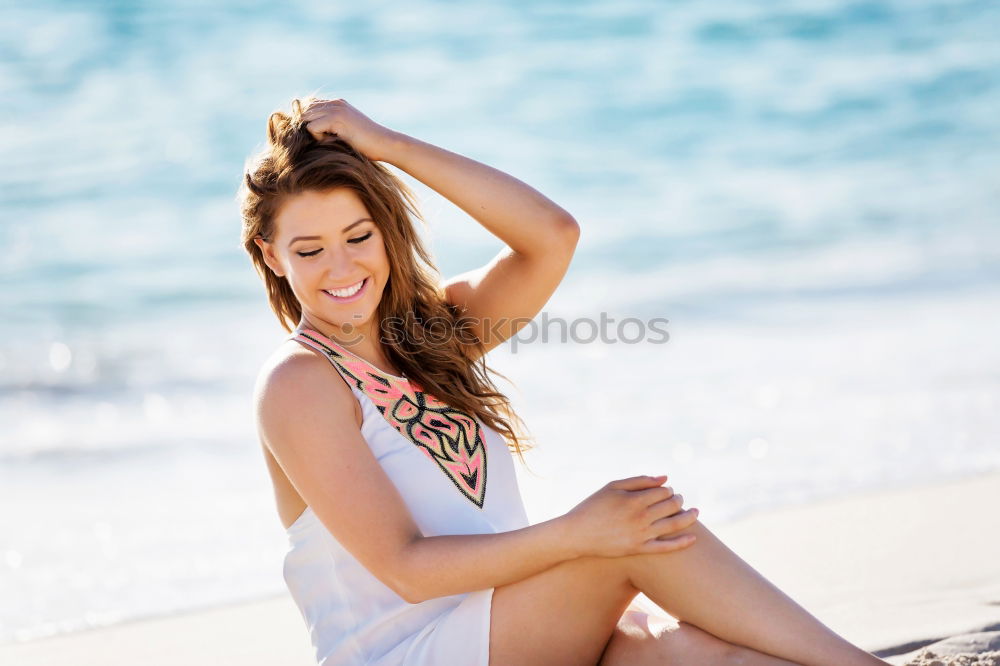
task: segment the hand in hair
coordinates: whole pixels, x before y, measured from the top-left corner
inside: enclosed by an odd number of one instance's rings
[[[301,113],[301,123],[318,142],[330,135],[335,136],[347,142],[356,150],[371,160],[380,161],[387,145],[393,140],[397,133],[375,122],[359,111],[344,99],[328,100],[311,99]]]

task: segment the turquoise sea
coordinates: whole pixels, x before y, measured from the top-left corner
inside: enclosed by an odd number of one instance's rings
[[[575,262],[545,312],[568,322],[611,319],[668,320],[666,342],[516,340],[492,352],[488,363],[515,382],[501,382],[539,442],[520,478],[529,513],[536,522],[566,511],[614,477],[663,473],[708,526],[770,507],[982,473],[1000,464],[1000,4],[964,0],[576,2],[61,2],[34,0],[0,8],[0,436],[0,643],[280,593],[285,542],[250,415],[250,394],[257,369],[284,336],[241,247],[235,194],[246,156],[264,144],[266,115],[301,95],[342,97],[383,125],[501,168],[543,192],[575,216],[583,230]],[[403,173],[418,190],[437,261],[445,277],[483,264],[502,248],[498,240],[442,197]]]

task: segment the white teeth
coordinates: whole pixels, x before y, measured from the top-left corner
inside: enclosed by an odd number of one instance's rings
[[[324,290],[330,294],[342,298],[351,296],[357,293],[363,285],[364,281],[364,280],[348,288],[337,290]]]

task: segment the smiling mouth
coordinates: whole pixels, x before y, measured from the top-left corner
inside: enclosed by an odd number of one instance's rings
[[[358,299],[366,291],[371,278],[367,277],[349,288],[336,290],[336,293],[326,290],[322,290],[327,296],[337,302],[350,302]]]

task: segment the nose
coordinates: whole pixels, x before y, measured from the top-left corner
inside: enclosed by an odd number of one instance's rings
[[[350,279],[357,274],[355,259],[345,250],[341,248],[337,248],[330,251],[328,255],[329,259],[328,264],[326,267],[327,273],[331,280],[339,284],[344,280]]]

